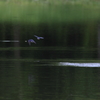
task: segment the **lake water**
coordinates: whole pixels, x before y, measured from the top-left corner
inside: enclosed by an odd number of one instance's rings
[[[100,100],[100,63],[96,49],[92,49],[76,48],[46,47],[31,47],[27,48],[1,48],[0,51],[0,100]]]

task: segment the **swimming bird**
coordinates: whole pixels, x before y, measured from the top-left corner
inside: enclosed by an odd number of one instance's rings
[[[38,40],[43,39],[45,38],[43,37],[41,37],[34,35],[34,38],[35,36]]]
[[[36,42],[32,39],[29,39],[28,41],[24,41],[29,43],[30,46],[32,44],[30,43],[35,43],[36,45]]]

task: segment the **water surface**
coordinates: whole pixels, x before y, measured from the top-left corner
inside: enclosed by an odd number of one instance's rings
[[[88,63],[88,65],[92,63],[92,65],[94,65],[99,62],[97,55],[96,49],[86,50],[86,51],[78,49],[75,52],[75,49],[67,48],[40,48],[42,49],[38,48],[10,48],[7,50],[3,48],[0,52],[1,57],[0,60],[0,100],[99,100],[100,98],[100,90],[99,86],[100,82],[100,66],[98,67],[91,67],[86,66]],[[86,64],[85,67],[83,66],[75,66],[75,64],[79,64],[83,65]],[[72,64],[70,65],[62,65],[65,63]]]

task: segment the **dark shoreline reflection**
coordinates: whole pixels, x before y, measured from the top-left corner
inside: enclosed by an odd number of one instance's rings
[[[18,55],[19,53],[17,52],[21,52],[20,53],[20,55],[19,55],[21,59],[26,59],[24,58],[28,59],[26,58],[30,59],[28,58],[34,59],[32,58],[39,59],[99,59],[98,57],[97,48],[88,48],[76,47],[78,48],[70,47],[37,47],[31,46],[33,47],[24,47],[20,48],[22,47],[17,48],[16,46],[16,48],[10,47],[12,48],[8,47],[10,48],[4,48],[0,50],[0,57],[3,58],[15,59],[15,54]]]

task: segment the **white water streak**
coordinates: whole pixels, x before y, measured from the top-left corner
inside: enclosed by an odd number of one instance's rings
[[[100,63],[77,63],[65,62],[61,62],[60,61],[59,66],[69,66],[82,67],[100,67]]]
[[[19,40],[0,40],[0,42],[19,42]]]

